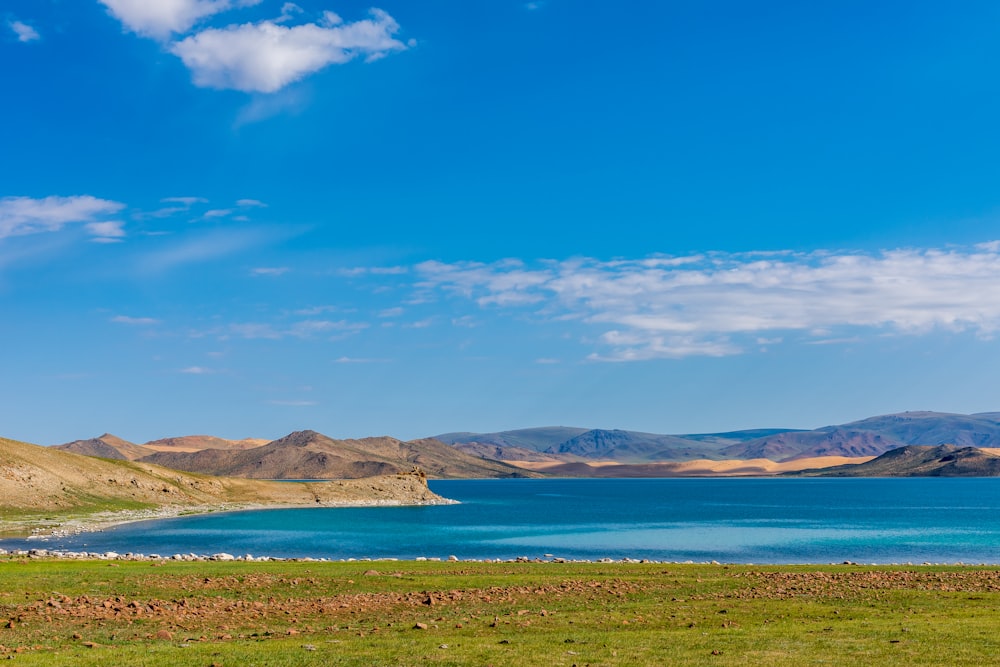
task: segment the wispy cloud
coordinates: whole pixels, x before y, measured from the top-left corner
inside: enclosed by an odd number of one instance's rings
[[[240,199],[236,201],[236,205],[242,208],[253,207],[267,207],[268,205],[261,201],[254,199]]]
[[[287,273],[291,270],[289,267],[259,267],[251,270],[251,274],[255,276],[270,276],[274,277],[283,275]]]
[[[168,39],[172,33],[183,33],[190,29],[201,19],[238,7],[246,7],[260,4],[261,0],[100,0],[114,17],[118,19],[129,30],[141,35],[158,39]]]
[[[243,228],[237,229],[222,229],[187,235],[174,241],[166,242],[156,250],[136,256],[136,271],[140,273],[151,274],[166,272],[180,266],[196,263],[210,261],[233,255],[276,240],[280,234],[286,234],[287,230]]]
[[[371,275],[379,276],[380,275],[400,275],[408,273],[410,269],[403,266],[393,266],[391,267],[354,267],[337,269],[336,274],[346,277],[357,277]]]
[[[394,37],[401,27],[386,11],[371,9],[371,18],[347,23],[331,12],[326,12],[321,22],[292,26],[276,21],[231,25],[222,29],[208,28],[171,45],[169,50],[180,58],[192,73],[195,86],[238,90],[246,92],[272,93],[332,64],[343,64],[359,57],[371,62],[392,52],[405,50],[408,46]]]
[[[86,223],[85,227],[86,231],[93,237],[91,241],[102,243],[114,243],[121,242],[126,235],[123,225],[124,223],[120,221],[107,221],[101,222]]]
[[[391,360],[383,358],[355,358],[343,356],[333,361],[334,363],[343,364],[359,364],[382,363],[387,363]]]
[[[1000,329],[1000,245],[984,244],[975,247],[936,249],[900,249],[874,253],[847,252],[710,254],[697,258],[652,257],[636,260],[601,261],[587,258],[537,263],[531,266],[512,260],[489,264],[425,262],[415,267],[421,298],[463,298],[483,308],[513,311],[528,309],[537,316],[555,321],[575,321],[604,329],[597,337],[601,347],[589,357],[599,361],[623,361],[692,356],[721,356],[741,353],[761,338],[776,339],[792,331],[815,342],[847,342],[866,329],[877,333],[920,334],[936,330],[955,332],[970,331],[987,338]]]
[[[206,204],[210,201],[204,197],[184,196],[179,196],[175,197],[168,197],[160,199],[161,203],[167,203],[180,204],[188,208],[196,204]]]
[[[10,28],[16,35],[19,42],[25,43],[40,40],[41,37],[37,30],[31,26],[19,20],[12,20],[7,23]]]
[[[126,206],[122,203],[98,198],[88,195],[67,197],[51,196],[43,198],[15,197],[0,198],[0,239],[8,237],[58,231],[67,224],[76,223],[100,223],[101,219],[117,213]]]
[[[204,367],[198,366],[191,366],[180,370],[179,372],[183,374],[198,375],[214,374],[217,372],[215,370]]]
[[[353,322],[345,320],[325,320],[309,319],[290,323],[250,322],[233,323],[204,332],[197,332],[196,336],[215,335],[222,339],[232,338],[281,340],[286,338],[340,340],[354,335],[368,328],[369,324],[362,322]]]
[[[121,315],[111,317],[111,322],[134,326],[152,326],[160,323],[160,320],[148,317],[136,317]]]
[[[320,305],[301,309],[294,311],[296,315],[311,317],[325,313],[339,312],[345,310],[339,306],[329,305]]]

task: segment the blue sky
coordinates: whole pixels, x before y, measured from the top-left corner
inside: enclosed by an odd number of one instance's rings
[[[0,434],[45,445],[110,432],[137,442],[183,434],[270,438],[308,427],[338,438],[385,434],[410,438],[457,430],[487,431],[554,424],[678,433],[774,426],[810,428],[908,408],[966,412],[1000,410],[1000,124],[1000,8],[994,3],[623,2],[612,6],[562,0],[376,3],[249,0],[7,0],[0,9]]]

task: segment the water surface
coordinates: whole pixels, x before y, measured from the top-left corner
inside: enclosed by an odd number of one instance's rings
[[[433,491],[462,502],[455,506],[288,509],[223,513],[135,523],[109,530],[43,542],[4,541],[2,547],[31,546],[79,551],[208,554],[219,552],[290,557],[371,558],[388,557],[410,559],[418,557],[501,558],[557,556],[571,559],[630,558],[757,563],[821,563],[850,561],[886,563],[955,562],[1000,564],[1000,479],[735,479],[543,479],[431,481]]]

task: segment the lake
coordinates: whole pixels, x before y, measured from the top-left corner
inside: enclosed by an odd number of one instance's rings
[[[77,551],[210,554],[220,552],[288,557],[367,558],[459,557],[480,559],[553,556],[571,559],[630,558],[669,561],[716,561],[738,563],[824,563],[850,561],[867,563],[954,562],[1000,564],[1000,478],[835,479],[715,478],[705,479],[539,479],[430,481],[432,490],[462,503],[454,506],[288,509],[210,514],[130,524],[106,531],[43,541],[4,540],[3,548],[36,547]]]

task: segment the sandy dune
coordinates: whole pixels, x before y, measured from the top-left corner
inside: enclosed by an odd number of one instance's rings
[[[609,461],[589,461],[584,464],[575,464],[577,473],[583,465],[594,469],[601,477],[613,476],[613,472],[610,468],[619,467],[631,477],[643,469],[648,470],[650,476],[741,476],[768,475],[848,464],[855,464],[867,462],[875,457],[854,457],[831,456],[799,459],[785,462],[776,462],[768,459],[726,460],[719,461],[702,459],[683,462],[669,462],[642,464],[625,464]],[[507,461],[513,465],[534,471],[558,473],[566,464],[543,462],[521,461]]]

